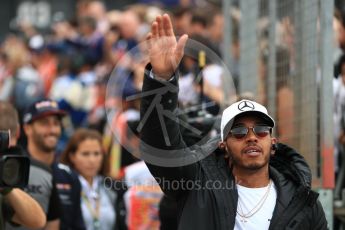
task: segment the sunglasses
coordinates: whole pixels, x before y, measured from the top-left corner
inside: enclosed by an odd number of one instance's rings
[[[250,127],[240,126],[232,128],[230,131],[230,134],[237,139],[241,139],[245,137],[246,137],[249,132],[250,128],[252,130],[255,135],[259,138],[263,138],[270,134],[272,129],[272,127],[264,125],[256,125],[252,127]]]

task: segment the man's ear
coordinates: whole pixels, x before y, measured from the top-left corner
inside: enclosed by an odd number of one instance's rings
[[[277,138],[273,138],[275,137],[271,138],[271,155],[274,155],[276,150],[277,150],[277,141],[278,143]]]
[[[227,165],[231,168],[232,168],[233,162],[232,157],[230,151],[229,151],[225,141],[221,142],[219,142],[218,147],[219,145],[219,149],[221,149],[224,153],[224,158],[227,163]]]
[[[220,149],[225,151],[226,145],[224,141],[220,141],[218,144],[218,146]]]
[[[221,151],[225,153],[224,154],[225,158],[229,158],[229,154],[227,149],[226,144],[224,141],[222,141],[218,143],[218,146]]]
[[[25,135],[28,135],[30,132],[31,128],[29,124],[24,124],[23,128]]]

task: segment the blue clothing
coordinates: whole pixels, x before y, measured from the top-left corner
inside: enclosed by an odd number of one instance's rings
[[[94,95],[92,89],[96,78],[94,72],[87,72],[77,76],[72,74],[60,76],[54,82],[52,88],[50,92],[50,98],[58,102],[59,108],[67,112],[68,113],[74,128],[83,127],[87,123],[87,119],[89,111],[93,108],[94,99]]]
[[[77,174],[66,165],[58,163],[54,163],[51,167],[53,172],[56,188],[60,199],[62,214],[61,216],[60,229],[65,230],[82,230],[86,229],[84,223],[82,215],[80,201],[81,203],[81,186]]]

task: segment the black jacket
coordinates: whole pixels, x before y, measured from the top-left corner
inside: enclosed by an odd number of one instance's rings
[[[174,114],[177,110],[177,76],[168,82],[163,82],[153,79],[147,75],[150,71],[150,66],[148,66],[144,80],[143,93],[141,104],[141,142],[142,155],[154,177],[160,185],[165,194],[176,199],[179,211],[178,215],[179,229],[190,229],[207,230],[211,229],[228,230],[234,228],[236,215],[238,194],[232,173],[221,152],[218,148],[219,137],[213,139],[204,145],[187,148],[181,136],[178,121],[175,122],[169,114]],[[279,144],[275,156],[270,159],[270,176],[277,187],[277,201],[269,229],[313,229],[327,229],[327,224],[322,206],[317,199],[318,194],[311,190],[311,172],[304,158],[293,149],[283,144]],[[179,162],[181,166],[165,167],[161,166],[164,160],[168,161],[174,159],[174,155],[182,158]],[[185,165],[183,161],[183,154],[187,160],[195,157],[195,163]],[[161,125],[159,113],[157,108],[160,108],[160,112],[165,111],[163,118],[165,127]],[[157,99],[157,93],[163,96]],[[152,96],[149,92],[155,92]],[[152,109],[153,104],[157,105]]]

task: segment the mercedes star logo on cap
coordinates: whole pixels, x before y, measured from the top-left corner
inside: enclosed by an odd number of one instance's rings
[[[254,104],[248,101],[243,101],[238,105],[238,109],[241,111],[247,111],[254,110],[255,106],[254,108]]]

